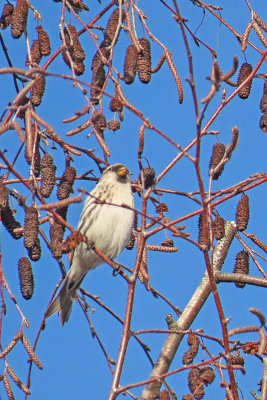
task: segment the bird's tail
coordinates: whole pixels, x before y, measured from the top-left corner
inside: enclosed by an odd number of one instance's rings
[[[68,273],[65,279],[62,287],[59,293],[53,302],[49,306],[45,314],[45,318],[49,317],[58,311],[59,313],[60,321],[61,325],[68,321],[72,309],[72,305],[77,291],[84,277],[84,275],[79,278],[81,279],[75,279],[71,278]]]

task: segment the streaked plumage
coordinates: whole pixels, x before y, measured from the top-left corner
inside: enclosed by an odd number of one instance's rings
[[[91,9],[81,0],[66,0],[66,4],[68,7],[68,3],[72,6],[75,12],[79,12],[83,10],[85,10],[89,11]],[[52,0],[55,2],[62,2],[62,0]]]
[[[129,239],[132,230],[133,222],[133,211],[126,208],[111,205],[113,204],[122,205],[126,205],[133,208],[134,204],[128,170],[123,164],[114,164],[105,169],[101,178],[96,186],[91,192],[86,199],[77,230],[86,235],[88,239],[94,243],[95,247],[101,251],[108,258],[113,259],[119,255],[126,245]],[[45,316],[46,318],[58,311],[62,325],[68,320],[76,293],[86,274],[90,270],[105,262],[92,250],[88,250],[86,243],[81,243],[76,248],[74,252],[70,269],[63,283],[60,293],[47,309]],[[103,201],[110,204],[99,203],[96,199]]]

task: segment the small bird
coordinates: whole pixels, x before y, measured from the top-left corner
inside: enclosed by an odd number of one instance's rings
[[[83,210],[81,214],[77,230],[88,238],[88,240],[93,242],[94,246],[110,259],[113,259],[119,255],[125,247],[130,237],[132,231],[134,215],[134,202],[128,170],[126,166],[118,163],[110,166],[104,170],[103,174],[95,188],[91,192],[86,199]],[[70,269],[64,281],[61,289],[55,300],[50,304],[45,314],[45,319],[58,311],[61,325],[68,321],[76,293],[88,271],[93,269],[99,265],[105,263],[103,259],[95,253],[93,249],[89,249],[86,243],[82,242],[75,249],[73,255]],[[124,205],[130,208],[119,207]]]
[[[85,10],[89,11],[90,9],[87,5],[82,2],[82,0],[66,0],[66,4],[68,8],[68,3],[73,7],[74,11],[78,13],[79,12],[83,10]],[[52,0],[55,2],[62,2],[62,0]]]

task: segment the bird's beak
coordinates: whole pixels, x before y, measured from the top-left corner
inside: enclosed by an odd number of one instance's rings
[[[129,173],[128,169],[124,166],[120,168],[119,168],[117,172],[117,173],[120,177],[124,177]]]

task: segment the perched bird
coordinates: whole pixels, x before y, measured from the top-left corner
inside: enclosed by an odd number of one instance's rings
[[[77,230],[87,237],[95,246],[99,250],[110,259],[117,257],[125,247],[130,237],[133,224],[134,212],[128,208],[118,206],[125,205],[134,208],[134,203],[129,176],[129,172],[126,166],[121,164],[114,164],[105,169],[101,178],[96,186],[91,192],[86,199]],[[73,255],[70,269],[63,283],[63,285],[57,297],[49,306],[45,314],[45,319],[59,310],[60,321],[62,326],[68,320],[71,312],[73,302],[77,291],[88,271],[104,263],[103,259],[95,253],[93,249],[89,249],[86,243],[82,242],[75,249]]]
[[[85,10],[89,11],[90,9],[87,5],[82,2],[82,0],[66,0],[66,4],[68,8],[68,3],[73,7],[74,11],[78,13],[79,12],[83,10]],[[62,0],[52,0],[55,2],[62,2]]]

